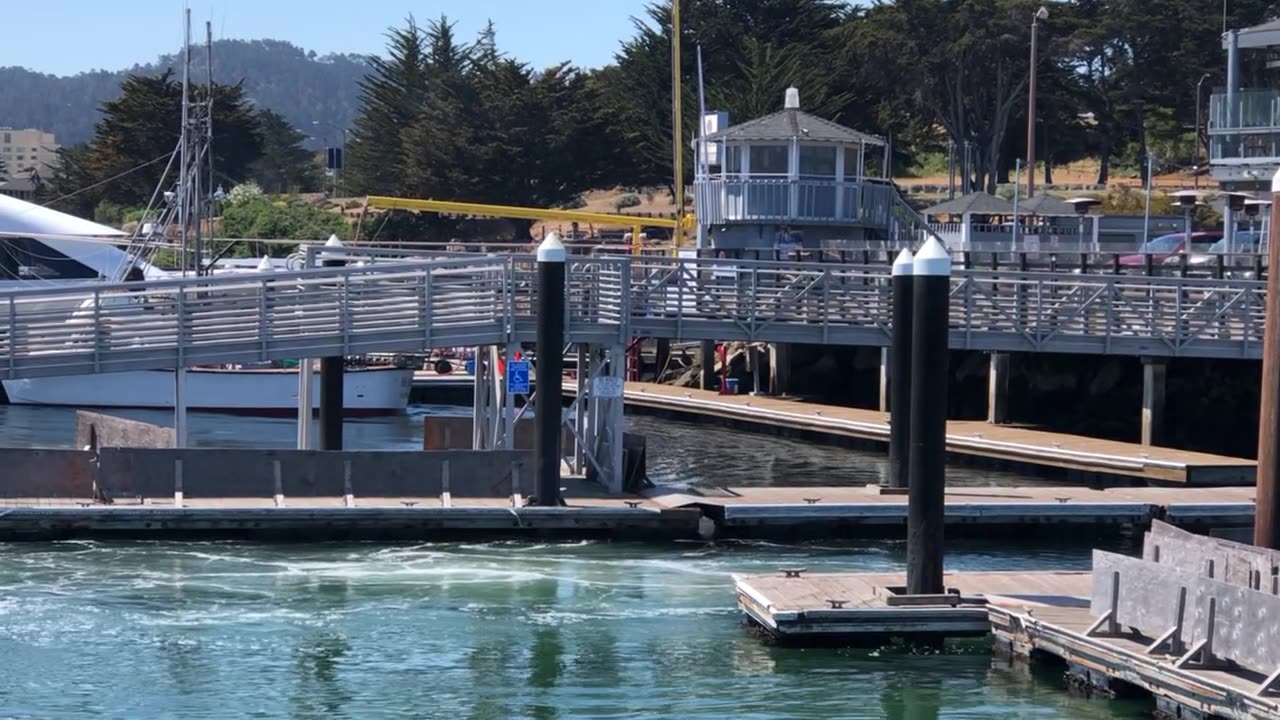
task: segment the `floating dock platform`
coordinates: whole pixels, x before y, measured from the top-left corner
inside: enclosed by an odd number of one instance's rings
[[[1009,425],[994,425],[981,421],[952,420],[947,424],[947,452],[955,458],[1023,468],[1051,469],[1164,484],[1195,486],[1253,485],[1257,463],[1253,460],[1058,433]],[[648,383],[628,383],[623,393],[626,406],[680,418],[693,418],[753,429],[818,438],[839,439],[875,446],[888,445],[889,428],[885,412],[810,403],[798,400],[746,395],[722,395],[710,391]]]
[[[1256,496],[1253,488],[1124,487],[1100,489],[1081,487],[947,487],[945,517],[949,531],[971,529],[976,532],[998,528],[1027,529],[1070,525],[1143,529],[1156,520],[1203,530],[1252,525]],[[716,524],[717,532],[729,535],[796,535],[830,537],[846,533],[902,535],[907,521],[907,494],[879,486],[855,487],[738,487],[705,489],[658,488],[647,491],[648,498],[663,508],[697,507]]]
[[[952,573],[945,576],[946,587],[954,597],[954,603],[916,604],[905,592],[901,573],[811,574],[796,567],[770,575],[738,576],[734,578],[739,607],[775,641],[802,644],[876,644],[890,638],[984,636],[991,632],[988,603],[1007,602],[1017,606],[1083,605],[1087,612],[1091,581],[1089,572],[1016,572]]]
[[[1280,720],[1280,552],[1191,534],[1157,521],[1144,537],[1143,559],[1095,551],[1091,572],[963,572],[944,575],[945,592],[938,595],[907,595],[902,574],[810,574],[802,568],[785,568],[773,574],[735,576],[738,605],[752,624],[776,642],[801,645],[880,644],[891,638],[933,642],[950,637],[993,635],[995,652],[1026,663],[1050,658],[1066,665],[1068,682],[1087,693],[1105,696],[1151,694],[1159,717]]]

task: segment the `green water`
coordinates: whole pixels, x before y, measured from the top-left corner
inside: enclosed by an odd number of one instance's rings
[[[539,544],[515,543],[267,546],[232,543],[67,543],[0,546],[0,718],[900,718],[1139,718],[1145,707],[1071,698],[1063,689],[1060,670],[1029,673],[992,661],[987,641],[967,642],[946,655],[911,655],[896,649],[796,649],[768,646],[744,627],[733,601],[731,575],[802,565],[814,570],[901,570],[905,550],[900,542],[777,546],[766,543],[639,545],[596,543]],[[1027,547],[1003,541],[952,546],[950,569],[1086,568],[1089,561],[1086,547]]]

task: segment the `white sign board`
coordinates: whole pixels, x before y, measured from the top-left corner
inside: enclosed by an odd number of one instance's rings
[[[593,378],[592,393],[599,398],[619,398],[623,397],[624,380],[620,377],[604,376]]]

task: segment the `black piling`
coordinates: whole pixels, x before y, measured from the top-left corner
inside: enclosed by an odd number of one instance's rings
[[[890,486],[897,488],[909,488],[910,419],[913,315],[913,256],[910,250],[903,249],[892,266],[892,335],[889,355],[890,463]]]
[[[320,358],[319,437],[318,447],[322,450],[343,450],[344,394],[344,382],[345,358],[341,356]],[[346,265],[346,258],[339,252],[328,252],[322,254],[321,266],[326,267],[342,267]],[[334,235],[325,244],[325,248],[341,248],[342,244]]]
[[[537,401],[535,408],[535,441],[534,455],[536,482],[535,504],[545,506],[557,506],[563,504],[560,492],[560,452],[565,334],[566,268],[566,252],[558,236],[552,232],[539,246],[537,252],[537,323],[536,327]]]
[[[907,591],[911,594],[939,594],[943,592],[943,557],[945,502],[945,454],[948,376],[948,320],[951,261],[947,251],[936,239],[930,239],[920,249],[913,261],[913,302],[909,466]]]

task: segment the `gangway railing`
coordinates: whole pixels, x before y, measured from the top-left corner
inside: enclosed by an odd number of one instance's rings
[[[530,256],[471,256],[427,260],[129,283],[75,285],[0,291],[0,378],[82,374],[385,352],[415,352],[430,348],[531,342],[538,308]],[[574,343],[620,343],[637,336],[690,340],[747,341],[883,346],[890,335],[889,268],[852,265],[618,256],[570,259],[567,332]],[[1261,357],[1265,286],[1259,281],[1010,271],[956,270],[951,291],[951,347],[971,350],[1245,358]]]

